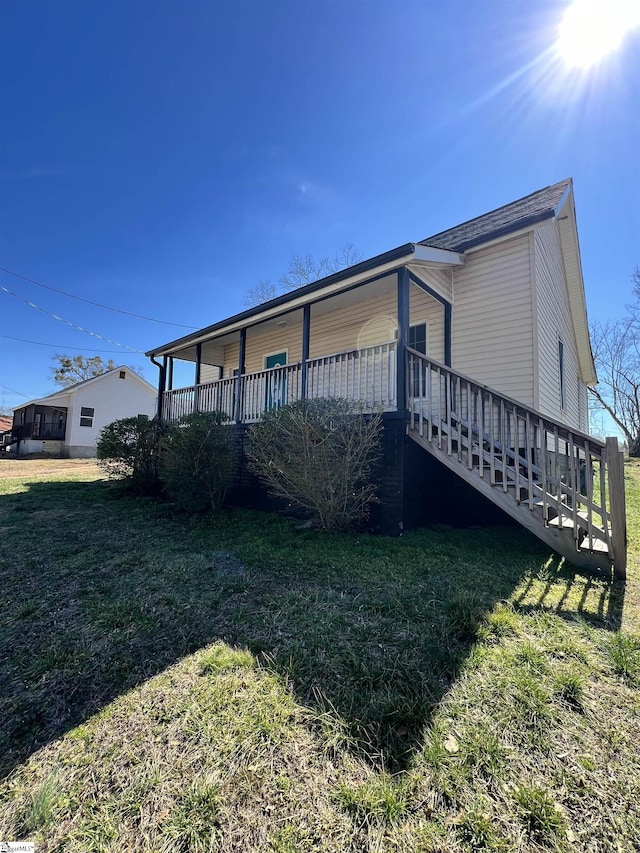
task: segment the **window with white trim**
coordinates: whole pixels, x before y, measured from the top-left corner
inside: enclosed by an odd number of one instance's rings
[[[82,406],[80,414],[80,426],[85,427],[93,427],[95,413],[95,409],[91,407],[86,407]]]

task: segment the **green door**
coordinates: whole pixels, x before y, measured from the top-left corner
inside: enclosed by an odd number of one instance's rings
[[[270,410],[286,404],[287,396],[286,376],[284,370],[275,370],[267,375],[266,386],[266,409]],[[278,368],[285,367],[287,360],[287,351],[270,355],[265,357],[265,369]]]

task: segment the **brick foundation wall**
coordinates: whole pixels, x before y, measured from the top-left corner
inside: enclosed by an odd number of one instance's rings
[[[379,486],[378,493],[381,502],[373,506],[369,526],[372,531],[391,536],[434,523],[445,523],[463,527],[488,524],[513,524],[510,518],[470,486],[447,469],[406,435],[406,420],[403,413],[388,413],[383,416],[382,455],[375,479]],[[268,491],[248,469],[246,451],[250,425],[231,425],[234,453],[232,483],[228,493],[228,504],[284,513],[303,518],[300,512],[288,506],[285,501],[269,495]]]

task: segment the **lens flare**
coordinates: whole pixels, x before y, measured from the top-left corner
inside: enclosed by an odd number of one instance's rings
[[[640,25],[640,0],[575,0],[565,13],[559,28],[556,48],[559,54],[568,66],[585,69],[596,64],[618,49],[626,35]]]

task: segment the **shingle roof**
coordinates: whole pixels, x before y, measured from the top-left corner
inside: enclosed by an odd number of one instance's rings
[[[520,229],[553,216],[564,194],[571,185],[571,179],[567,179],[537,191],[523,198],[420,241],[421,245],[461,252],[473,246]]]

